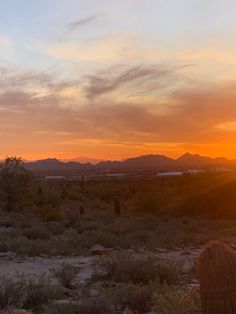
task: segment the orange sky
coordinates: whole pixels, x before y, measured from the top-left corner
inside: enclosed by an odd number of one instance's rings
[[[235,1],[211,1],[197,2],[192,0],[168,1],[143,0],[109,1],[56,0],[35,2],[13,0],[0,4],[0,9],[5,17],[0,24],[0,157],[15,155],[28,159],[39,159],[53,157],[64,159],[74,159],[80,156],[101,159],[118,159],[147,154],[165,154],[172,157],[177,157],[186,152],[197,153],[214,157],[223,156],[236,159],[236,46],[234,42],[236,30],[235,12],[236,6]]]

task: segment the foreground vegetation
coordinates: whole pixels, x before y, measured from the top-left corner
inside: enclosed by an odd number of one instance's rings
[[[235,222],[229,221],[211,221],[195,219],[165,218],[161,218],[149,215],[145,217],[138,214],[128,213],[119,217],[115,217],[110,212],[96,213],[92,211],[85,216],[79,219],[72,224],[68,224],[68,220],[54,221],[43,221],[37,218],[28,216],[14,214],[0,217],[0,252],[12,251],[22,256],[42,256],[75,255],[86,254],[95,244],[99,244],[106,248],[125,249],[144,249],[155,250],[159,248],[173,249],[177,247],[196,247],[202,245],[211,239],[217,239],[226,240],[235,243],[236,237]]]
[[[16,308],[32,309],[34,313],[45,313],[50,314],[59,313],[68,314],[123,313],[124,309],[129,309],[129,313],[147,313],[153,310],[161,314],[170,313],[172,314],[195,313],[199,312],[199,296],[196,289],[190,289],[184,285],[184,281],[181,275],[182,271],[180,267],[169,261],[167,265],[164,260],[155,259],[151,259],[123,253],[122,256],[116,254],[102,257],[98,262],[93,277],[85,283],[81,284],[78,279],[79,269],[72,265],[65,263],[50,269],[47,273],[40,275],[29,275],[16,273],[15,277],[4,276],[0,277],[0,309],[5,311]]]
[[[1,164],[0,179],[0,253],[10,252],[18,257],[40,257],[45,259],[54,256],[68,256],[91,255],[93,246],[98,245],[108,253],[97,259],[92,279],[82,285],[78,278],[80,272],[79,268],[64,262],[60,266],[52,267],[43,275],[29,276],[25,274],[17,274],[13,277],[4,276],[0,278],[0,308],[5,311],[15,307],[32,309],[34,313],[58,314],[95,313],[122,313],[126,308],[135,313],[147,313],[152,310],[159,314],[199,313],[199,299],[197,291],[189,286],[190,282],[185,278],[194,278],[194,270],[187,274],[183,272],[182,266],[174,260],[158,258],[158,252],[181,249],[185,255],[199,248],[209,240],[218,239],[236,244],[236,175],[232,173],[208,173],[196,175],[186,175],[176,178],[149,178],[105,181],[88,181],[83,176],[81,181],[57,181],[47,182],[36,177],[25,169],[21,160],[16,158],[8,158]],[[95,297],[91,291],[96,291]]]

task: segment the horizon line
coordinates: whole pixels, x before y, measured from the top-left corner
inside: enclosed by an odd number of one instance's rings
[[[233,161],[236,160],[236,159],[223,156],[213,157],[205,155],[202,155],[198,153],[192,153],[186,152],[182,154],[181,154],[177,157],[171,157],[167,154],[158,154],[151,153],[142,155],[138,155],[131,157],[124,158],[118,159],[107,159],[88,157],[83,157],[83,156],[76,158],[69,158],[69,159],[53,157],[48,157],[36,159],[27,159],[23,158],[21,159],[26,163],[41,161],[46,160],[57,160],[64,163],[73,162],[77,162],[83,164],[89,163],[92,164],[97,164],[101,162],[109,162],[107,161],[116,162],[120,162],[125,161],[129,159],[133,159],[142,157],[153,156],[163,156],[173,160],[177,160],[183,156],[187,155],[213,159],[213,160],[218,159],[225,159],[229,161]],[[97,160],[96,162],[86,161],[79,161],[80,157],[82,159],[95,160],[93,161]],[[21,158],[20,156],[15,155],[13,156]],[[8,155],[9,158],[12,155]],[[3,159],[0,160],[4,160],[4,157]]]

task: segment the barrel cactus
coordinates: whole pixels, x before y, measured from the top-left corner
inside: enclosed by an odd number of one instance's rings
[[[198,270],[198,274],[200,285],[200,292],[202,311],[203,314],[236,314],[236,253],[230,245],[216,241],[211,241],[203,251],[199,259]]]

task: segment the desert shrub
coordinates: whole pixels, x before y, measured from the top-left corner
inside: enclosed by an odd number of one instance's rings
[[[27,228],[23,230],[23,236],[31,240],[44,239],[48,239],[52,236],[51,232],[47,230],[43,224],[37,224],[39,225],[35,225],[30,228]]]
[[[196,290],[192,289],[186,292],[183,287],[162,285],[157,290],[153,298],[154,308],[158,314],[195,314],[200,313],[200,307],[199,296]]]
[[[72,288],[76,277],[78,274],[80,270],[79,268],[68,263],[64,262],[63,263],[56,267],[53,267],[49,269],[49,270],[58,282],[59,283],[64,287],[68,288]]]
[[[16,224],[16,222],[14,216],[4,216],[2,217],[1,217],[0,221],[0,225],[6,228],[14,227]]]
[[[158,279],[161,283],[174,284],[180,280],[181,269],[180,265],[161,260],[156,257],[137,257],[126,253],[124,254],[114,254],[107,257],[101,258],[101,266],[106,270],[108,278],[116,282],[121,282],[137,284],[147,284]]]
[[[9,228],[1,230],[0,235],[2,238],[2,239],[6,238],[5,239],[9,238],[12,239],[22,236],[21,231],[21,229],[19,228]]]
[[[75,239],[65,234],[54,237],[52,237],[48,242],[48,246],[50,255],[63,255],[78,254],[76,253],[73,245],[73,241],[75,241]]]
[[[38,276],[34,276],[23,274],[17,274],[13,279],[7,276],[0,277],[0,309],[7,309],[11,307],[30,307],[34,306],[38,304],[46,303],[50,300],[54,299],[59,296],[59,292],[57,288],[53,286],[49,277],[45,275]]]
[[[78,204],[77,207],[68,207],[63,209],[63,213],[62,215],[66,225],[68,226],[72,226],[76,224],[80,221],[81,217],[80,216],[80,210]]]
[[[100,244],[106,248],[113,248],[119,246],[120,246],[121,240],[122,239],[113,234],[104,230],[96,230],[98,231],[90,232],[89,235],[90,239],[93,240],[94,243],[92,244],[95,244],[99,243]]]
[[[6,242],[7,241],[1,240],[0,241],[0,252],[7,252],[8,250],[8,246]]]
[[[45,182],[42,186],[35,186],[35,188],[34,195],[32,195],[34,206],[32,210],[38,217],[45,221],[49,221],[58,220],[61,218],[61,202],[60,191],[56,189],[58,188],[55,186],[53,186]]]
[[[126,284],[122,283],[113,288],[109,288],[105,293],[107,297],[109,297],[113,304],[116,306],[117,310],[123,310],[127,307],[136,313],[143,313],[147,312],[151,310],[153,289],[151,285],[145,285],[145,286],[137,284],[130,284],[132,283]]]
[[[177,209],[178,213],[181,215],[204,217],[210,219],[221,219],[225,218],[230,219],[235,219],[236,196],[234,192],[236,184],[235,176],[235,172],[233,173],[212,174],[210,173],[198,176],[191,176],[186,180],[185,185],[184,194],[182,195],[180,205]]]
[[[12,306],[14,306],[21,307],[24,303],[26,298],[25,287],[20,284],[22,283],[14,281],[13,279],[6,276],[1,276],[0,279],[0,308],[2,309],[6,309]]]
[[[67,188],[66,195],[66,199],[69,201],[81,201],[83,197],[82,192],[81,194],[80,184],[77,182],[66,182]],[[61,188],[59,188],[59,190],[59,191],[62,197]],[[61,184],[60,182],[59,184]]]
[[[19,228],[24,229],[30,228],[34,225],[34,221],[32,220],[31,222],[30,217],[26,216],[25,217],[26,219],[19,222]]]
[[[76,191],[70,191],[68,194],[68,199],[72,201],[76,201],[77,202],[82,200],[82,196],[81,196],[80,192]]]
[[[64,227],[62,223],[58,222],[48,221],[49,222],[45,222],[45,226],[47,230],[48,230],[54,235],[58,235],[63,234],[64,230]]]
[[[28,203],[29,199],[29,195],[30,185],[32,181],[32,176],[30,172],[25,169],[23,160],[21,158],[13,157],[7,157],[4,161],[0,162],[0,193],[1,205],[4,210],[8,212],[11,212],[21,208]]]
[[[161,195],[158,194],[154,191],[150,191],[150,189],[146,189],[148,190],[142,190],[137,193],[133,198],[133,200],[134,208],[144,213],[147,212],[151,213],[150,212],[154,213],[159,212],[161,211],[162,207]]]
[[[90,221],[83,221],[85,222],[80,222],[82,223],[78,226],[77,231],[80,233],[82,233],[86,231],[93,231],[99,229],[99,227],[100,227],[98,222]]]
[[[42,253],[48,253],[47,248],[47,243],[43,240],[35,240],[33,241],[28,239],[24,237],[17,237],[19,238],[15,238],[9,239],[5,242],[9,250],[23,256],[38,256]]]
[[[54,204],[46,204],[40,207],[36,207],[34,210],[35,214],[39,217],[44,221],[55,221],[60,220],[62,214],[61,207],[52,203]]]
[[[22,274],[17,274],[17,278],[16,281],[20,286],[22,290],[22,287],[25,295],[25,298],[23,306],[27,308],[33,307],[33,306],[46,303],[50,300],[52,300],[62,296],[62,294],[58,288],[54,285],[53,286],[51,278],[47,275],[45,274],[39,275],[41,276]]]
[[[61,205],[61,201],[59,189],[58,190],[56,186],[52,186],[52,185],[45,182],[44,183],[42,186],[35,186],[35,189],[33,197],[34,199],[34,204],[38,207],[42,207],[46,205],[52,205],[59,206]]]
[[[137,231],[133,233],[132,232],[132,236],[133,240],[137,242],[138,243],[148,243],[148,242],[150,239],[150,232],[151,231],[147,230],[140,231],[139,230]]]
[[[85,300],[80,304],[70,303],[72,304],[63,304],[53,305],[49,306],[47,310],[46,309],[46,314],[97,314],[109,314],[111,313],[110,308],[108,302],[107,302],[102,299],[98,299],[94,300],[89,300],[85,301]]]

